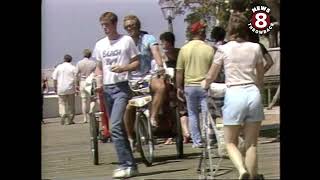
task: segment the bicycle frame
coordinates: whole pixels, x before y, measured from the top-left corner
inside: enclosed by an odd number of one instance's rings
[[[152,97],[150,93],[150,82],[153,75],[147,75],[146,77],[136,80],[129,80],[129,86],[134,93],[134,97],[130,100],[128,102],[129,105],[136,107],[136,115],[135,126],[136,138],[142,159],[146,166],[151,166],[153,159],[153,149],[154,151],[153,137],[151,129],[151,124],[149,120],[149,104],[152,100]],[[145,152],[143,147],[147,148]]]
[[[157,73],[150,74],[142,78],[134,80],[129,80],[129,86],[135,96],[130,100],[128,102],[129,105],[136,107],[136,114],[135,129],[138,145],[141,148],[140,153],[144,163],[148,166],[151,166],[153,159],[154,142],[152,130],[150,120],[149,121],[150,114],[149,110],[150,102],[152,102],[151,89],[151,85],[150,87],[152,77],[159,74]],[[169,69],[165,71],[167,72],[174,71]],[[144,146],[148,149],[143,149]],[[170,80],[170,78],[165,80]]]
[[[90,133],[91,139],[90,137],[91,150],[93,159],[93,163],[94,165],[98,165],[99,163],[99,156],[98,145],[99,127],[99,116],[101,115],[100,113],[95,111],[96,107],[97,94],[95,92],[96,84],[95,80],[92,80],[91,95],[90,100],[91,98],[89,114],[90,118],[89,124],[90,128]]]

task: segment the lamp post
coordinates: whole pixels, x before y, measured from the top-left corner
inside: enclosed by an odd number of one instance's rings
[[[168,30],[171,32],[173,32],[173,28],[172,21],[175,17],[176,5],[175,7],[174,0],[159,0],[158,4],[160,5],[164,18],[168,21]]]

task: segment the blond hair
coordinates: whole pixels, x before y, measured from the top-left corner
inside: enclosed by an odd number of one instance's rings
[[[137,28],[140,29],[141,28],[141,24],[139,18],[137,16],[133,15],[127,15],[126,17],[125,15],[123,22],[127,21],[128,20],[133,20],[134,21]]]

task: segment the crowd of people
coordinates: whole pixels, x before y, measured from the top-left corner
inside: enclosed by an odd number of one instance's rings
[[[104,12],[98,20],[106,36],[95,43],[93,51],[86,48],[83,52],[84,58],[75,66],[71,65],[72,58],[69,54],[64,56],[64,62],[57,66],[52,75],[55,90],[59,98],[59,112],[61,119],[61,124],[74,124],[75,94],[80,92],[82,105],[83,123],[88,122],[88,105],[90,101],[90,95],[85,89],[85,80],[90,74],[94,73],[97,83],[97,91],[104,94],[107,112],[111,123],[111,136],[118,156],[119,168],[114,171],[113,178],[125,178],[134,176],[139,173],[137,164],[133,156],[134,144],[134,133],[135,107],[129,105],[128,101],[133,96],[127,81],[147,76],[152,70],[152,61],[156,64],[159,75],[152,78],[151,85],[152,99],[150,121],[154,128],[158,128],[161,120],[158,115],[163,105],[166,88],[163,76],[165,71],[164,67],[173,67],[176,71],[174,78],[179,105],[180,119],[185,144],[192,140],[192,148],[203,148],[203,142],[199,126],[199,116],[207,114],[211,107],[208,101],[208,90],[210,83],[215,82],[225,83],[227,87],[224,99],[213,103],[219,115],[223,117],[226,146],[229,156],[239,173],[239,179],[257,178],[258,174],[257,165],[257,141],[261,124],[264,117],[261,95],[263,87],[263,74],[272,66],[273,62],[270,56],[262,44],[259,44],[259,37],[249,32],[247,25],[248,19],[242,14],[238,12],[231,14],[227,31],[220,27],[212,28],[211,37],[215,42],[213,47],[205,42],[207,27],[206,22],[199,20],[189,27],[192,39],[180,48],[175,48],[175,35],[171,32],[164,32],[159,36],[160,42],[156,41],[156,37],[141,29],[141,23],[138,17],[134,15],[129,15],[123,18],[123,25],[128,35],[120,34],[117,29],[118,17],[112,12]],[[242,154],[237,146],[238,142],[238,137],[242,128],[245,142],[245,150]],[[173,144],[173,138],[167,138],[164,144]],[[266,65],[262,64],[265,58]]]

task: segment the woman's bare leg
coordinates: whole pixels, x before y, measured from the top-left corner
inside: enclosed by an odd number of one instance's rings
[[[257,143],[259,135],[261,125],[261,121],[258,122],[246,123],[245,122],[244,129],[245,149],[246,149],[245,158],[245,165],[250,175],[250,178],[253,179],[257,174],[258,165],[257,160]]]
[[[238,141],[240,130],[240,125],[225,125],[224,128],[224,135],[226,146],[227,151],[230,158],[233,163],[237,169],[240,175],[240,176],[248,171],[246,169],[245,167],[242,155],[238,148]]]

